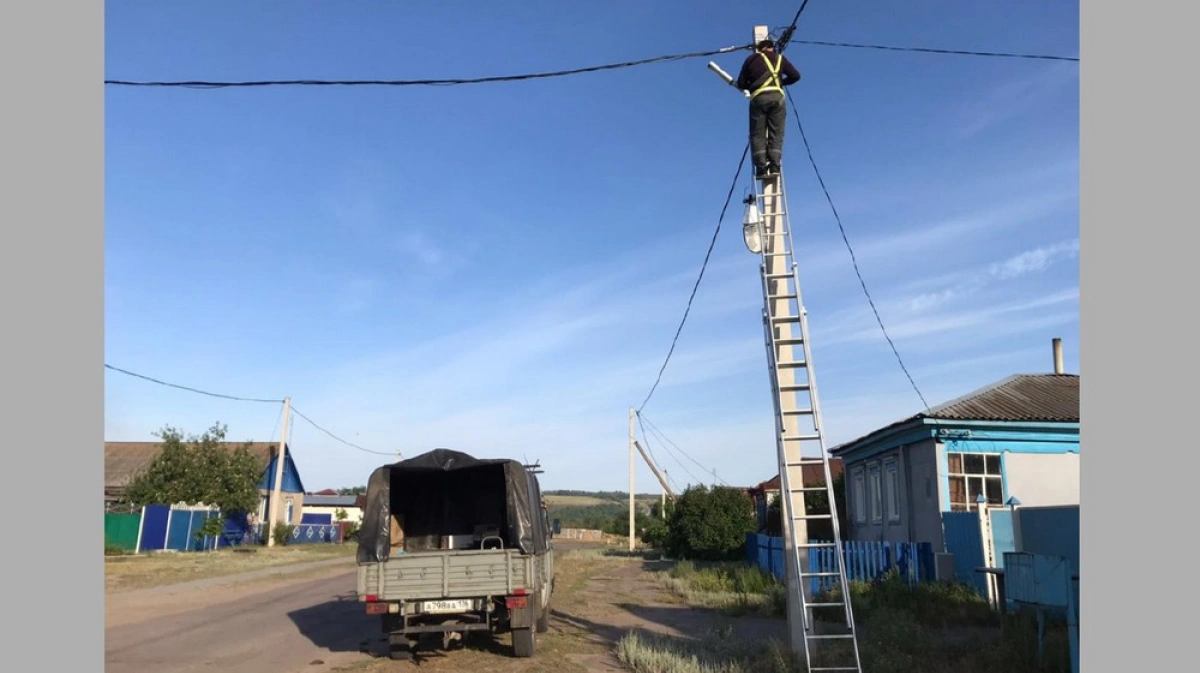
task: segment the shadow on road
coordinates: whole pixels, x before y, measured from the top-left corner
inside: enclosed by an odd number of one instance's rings
[[[381,631],[379,617],[366,614],[364,606],[352,591],[338,596],[336,599],[306,608],[289,612],[288,616],[301,634],[318,647],[333,652],[360,652],[380,656],[387,656],[386,638]]]

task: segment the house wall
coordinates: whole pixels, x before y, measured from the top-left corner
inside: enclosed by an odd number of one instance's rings
[[[313,506],[309,505],[304,507],[304,514],[330,514],[332,522],[338,523],[337,514],[338,510],[344,510],[347,516],[346,521],[361,524],[363,516],[363,512],[360,508],[354,507],[318,506]]]
[[[911,522],[908,542],[930,542],[937,551],[941,551],[943,543],[942,525],[939,501],[940,483],[938,468],[938,444],[933,440],[928,440],[909,446],[907,450],[910,480],[905,484],[909,505],[908,515]]]
[[[850,516],[850,529],[848,539],[873,541],[941,543],[941,524],[938,501],[938,479],[936,443],[932,440],[926,440],[873,455],[867,459],[846,463],[847,506]],[[873,491],[871,476],[875,469],[879,473],[878,492]],[[880,499],[879,518],[875,518],[876,511],[873,502],[876,497]]]
[[[1018,498],[1023,506],[1080,505],[1080,466],[1078,453],[1052,454],[1008,452],[1003,455],[1003,464],[1007,494]]]
[[[280,493],[280,506],[286,510],[288,499],[293,502],[291,519],[285,522],[294,525],[299,525],[302,519],[304,496],[304,492],[287,492],[286,490]],[[260,488],[260,507],[256,516],[251,517],[253,522],[258,523],[265,521],[269,511],[269,505],[272,491]]]

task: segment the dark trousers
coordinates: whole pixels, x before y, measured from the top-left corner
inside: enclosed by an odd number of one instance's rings
[[[770,91],[761,94],[752,99],[749,104],[749,127],[752,159],[756,168],[765,168],[769,162],[777,166],[781,165],[783,143],[786,115],[786,104],[784,95],[778,92]]]

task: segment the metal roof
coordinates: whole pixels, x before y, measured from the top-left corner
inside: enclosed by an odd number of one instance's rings
[[[835,447],[829,451],[840,453],[857,444],[895,428],[924,418],[947,421],[1044,422],[1079,423],[1080,419],[1079,406],[1079,374],[1016,374],[920,413],[875,430],[863,436]]]
[[[1000,421],[1015,422],[1079,422],[1079,376],[1064,374],[1018,374],[932,408],[920,416],[944,420]]]
[[[304,496],[304,506],[323,507],[358,507],[358,495],[323,495],[312,494]]]

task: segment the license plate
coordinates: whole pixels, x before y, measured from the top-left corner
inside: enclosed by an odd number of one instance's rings
[[[454,600],[424,601],[422,604],[422,611],[428,613],[449,613],[464,612],[472,610],[473,606],[473,601],[469,599],[463,600]]]

